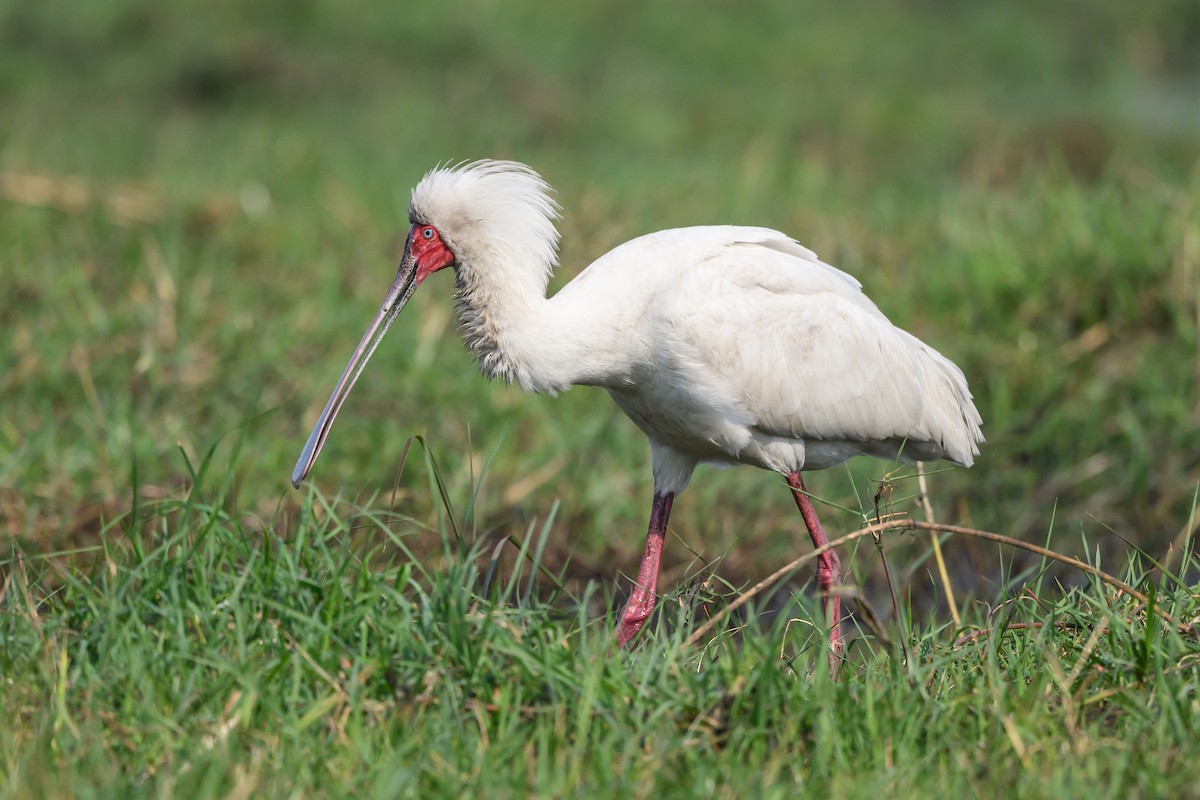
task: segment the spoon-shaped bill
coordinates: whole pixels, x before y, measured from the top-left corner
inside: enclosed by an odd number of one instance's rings
[[[395,279],[379,310],[356,348],[315,425],[294,468],[291,481],[296,489],[311,470],[325,442],[334,421],[342,405],[383,337],[413,293],[417,285],[416,276],[416,260],[407,246]]]

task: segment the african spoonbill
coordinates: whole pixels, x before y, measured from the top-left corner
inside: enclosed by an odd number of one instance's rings
[[[619,619],[615,638],[624,646],[638,633],[655,605],[660,558],[671,507],[700,462],[752,465],[784,476],[816,548],[828,542],[800,473],[830,467],[858,454],[910,460],[945,459],[969,467],[983,439],[980,418],[961,370],[931,347],[891,323],[849,275],[829,265],[785,234],[765,228],[718,226],[666,230],[635,238],[599,258],[551,298],[545,295],[557,259],[557,208],[546,181],[521,163],[488,160],[432,170],[411,191],[409,214],[411,226],[395,280],[326,404],[295,467],[291,482],[297,487],[314,466],[336,416],[377,345],[417,288],[434,272],[453,266],[458,312],[466,342],[485,376],[517,383],[527,391],[554,394],[579,384],[605,388],[617,405],[649,438],[654,491],[646,543],[633,592]],[[817,577],[829,631],[831,665],[841,656],[839,558],[832,550],[819,557]]]

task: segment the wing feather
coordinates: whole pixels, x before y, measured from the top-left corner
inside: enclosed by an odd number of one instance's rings
[[[734,236],[695,267],[679,273],[654,306],[660,327],[673,342],[662,350],[677,361],[670,366],[696,386],[707,386],[712,394],[726,398],[733,412],[758,430],[771,435],[823,440],[864,441],[906,440],[930,446],[926,451],[969,465],[981,440],[980,421],[961,371],[932,348],[892,324],[849,275],[820,261],[812,252],[773,230],[737,228]]]

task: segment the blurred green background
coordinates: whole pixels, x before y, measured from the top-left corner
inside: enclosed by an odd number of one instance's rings
[[[1158,555],[1187,538],[1200,476],[1200,208],[1200,5],[1184,0],[1139,3],[789,2],[384,3],[380,2],[7,2],[0,7],[0,531],[39,551],[82,545],[132,504],[182,492],[188,468],[216,446],[213,471],[237,491],[227,500],[255,526],[288,526],[300,499],[287,480],[310,426],[392,277],[410,186],[435,163],[489,157],[525,160],[555,185],[564,210],[561,284],[610,247],[643,232],[685,224],[740,223],[778,227],[857,277],[889,317],[962,365],[974,390],[989,440],[974,469],[940,472],[930,480],[938,518],[1041,541],[1052,527],[1063,550],[1080,546],[1079,532],[1110,553],[1128,550],[1108,529]],[[607,580],[636,563],[651,492],[644,439],[595,389],[545,399],[481,380],[456,334],[449,277],[431,280],[384,342],[338,423],[312,482],[319,490],[433,522],[436,512],[423,475],[410,464],[390,496],[408,436],[424,433],[474,531],[520,532],[561,502],[549,562]],[[702,469],[673,515],[667,579],[702,559],[726,557],[720,572],[732,580],[759,575],[807,545],[787,492],[767,473]],[[858,528],[891,464],[863,460],[809,479],[814,492],[850,510],[825,512],[830,529]],[[994,572],[995,552],[956,544],[949,555],[960,575]],[[894,510],[913,511],[914,482],[895,482]]]

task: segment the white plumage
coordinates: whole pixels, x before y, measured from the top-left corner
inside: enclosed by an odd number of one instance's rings
[[[485,375],[519,383],[526,390],[554,394],[575,385],[602,386],[650,440],[656,497],[643,567],[617,636],[623,643],[636,633],[652,607],[662,533],[673,497],[684,489],[696,465],[703,461],[749,464],[787,476],[815,542],[825,539],[798,474],[804,469],[825,469],[860,453],[910,460],[947,459],[969,467],[982,441],[981,423],[962,372],[937,351],[892,324],[862,292],[860,284],[784,234],[765,228],[718,226],[668,230],[636,238],[602,256],[550,299],[544,295],[557,256],[556,206],[549,186],[530,168],[514,162],[484,161],[431,171],[411,192],[409,243],[395,283],[316,426],[292,479],[298,483],[312,466],[338,409],[377,342],[413,291],[431,272],[454,265],[459,313],[466,341]],[[821,563],[826,603],[834,607],[833,656],[840,652],[833,585],[840,579],[836,556]]]

